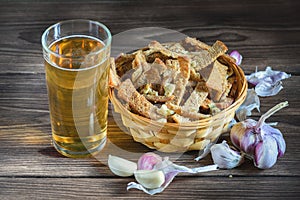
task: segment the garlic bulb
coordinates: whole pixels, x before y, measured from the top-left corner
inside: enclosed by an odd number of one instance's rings
[[[152,189],[156,188],[161,187],[161,186],[165,181],[165,176],[163,172],[159,170],[138,170],[134,172],[135,180],[136,178],[137,182],[144,186],[145,188]]]
[[[109,155],[108,162],[109,169],[116,175],[124,177],[132,176],[137,169],[137,164],[128,160],[115,156]]]
[[[289,105],[287,101],[276,105],[263,115],[261,117],[258,122],[252,119],[248,119],[242,122],[235,124],[231,130],[230,135],[231,140],[234,145],[242,151],[248,155],[253,158],[255,166],[262,169],[271,168],[276,162],[278,157],[282,157],[285,151],[286,147],[285,141],[280,130],[276,129],[265,123],[266,119],[276,112],[285,107]]]
[[[219,168],[226,169],[231,169],[238,166],[242,163],[243,163],[244,159],[243,155],[242,155],[238,152],[231,149],[225,140],[223,142],[219,144],[215,144],[210,148],[211,152],[212,158],[215,164],[217,164]]]

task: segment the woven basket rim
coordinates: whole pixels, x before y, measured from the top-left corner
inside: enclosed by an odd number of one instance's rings
[[[139,115],[131,112],[123,106],[123,105],[118,99],[115,95],[114,89],[113,87],[109,87],[109,98],[113,105],[113,106],[117,106],[120,110],[120,114],[130,118],[145,123],[156,126],[161,126],[173,128],[188,129],[194,129],[200,127],[207,126],[207,124],[210,124],[221,119],[223,119],[229,114],[237,109],[243,102],[246,97],[247,92],[247,88],[248,88],[246,79],[243,70],[237,65],[233,62],[229,60],[227,60],[228,64],[234,69],[235,75],[241,80],[237,80],[242,82],[242,86],[240,90],[238,90],[238,93],[233,104],[232,104],[227,108],[216,114],[207,118],[202,119],[191,122],[180,123],[162,122],[156,121]]]

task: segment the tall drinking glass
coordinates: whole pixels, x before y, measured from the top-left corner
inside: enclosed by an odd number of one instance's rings
[[[111,34],[107,27],[99,22],[88,20],[69,20],[60,22],[49,27],[43,34],[41,39],[45,64],[46,78],[49,102],[49,106],[52,130],[53,144],[57,151],[68,157],[84,157],[95,154],[103,148],[106,142],[107,126],[108,100],[108,85],[109,63],[111,40]]]

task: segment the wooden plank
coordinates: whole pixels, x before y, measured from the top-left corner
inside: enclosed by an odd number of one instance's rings
[[[299,39],[290,39],[295,38],[300,34],[300,30],[292,30],[279,28],[275,30],[261,30],[254,27],[246,27],[240,30],[235,27],[228,27],[218,26],[214,28],[204,28],[200,29],[194,28],[181,28],[180,31],[188,36],[195,37],[211,45],[216,40],[222,40],[229,48],[229,52],[233,50],[238,50],[244,57],[242,65],[243,68],[247,74],[254,72],[257,65],[259,70],[263,70],[266,66],[270,66],[278,70],[280,69],[293,74],[299,74],[299,65],[300,61],[299,54]],[[24,39],[20,38],[19,37],[20,32],[13,30],[3,30],[3,37],[9,37],[17,42],[14,44],[0,45],[0,51],[1,55],[0,62],[0,73],[44,73],[42,50],[39,44],[33,44],[34,48],[33,50],[25,49],[27,45],[33,46],[29,41],[24,43]],[[149,41],[149,37],[155,39],[164,36],[159,34],[147,35],[141,38],[140,32],[135,35],[130,35],[127,39],[132,41],[137,40],[142,41],[144,40]],[[231,38],[227,40],[227,36],[220,35],[220,32],[225,31],[230,30],[232,35],[240,35],[246,38],[252,38],[247,40],[237,41]],[[35,37],[39,38],[42,33],[42,26],[40,30],[30,33]],[[18,53],[19,57],[14,56]],[[276,40],[280,37],[280,41]],[[5,38],[5,40],[9,40],[9,38]],[[23,29],[19,31],[24,31]]]
[[[58,177],[111,177],[112,175],[107,166],[107,157],[110,154],[126,158],[136,162],[142,152],[154,151],[142,145],[133,141],[131,137],[123,132],[114,122],[110,122],[108,129],[108,142],[105,148],[96,158],[84,159],[72,159],[61,156],[51,145],[50,127],[47,126],[43,127],[35,125],[31,126],[23,126],[7,129],[0,132],[0,139],[1,143],[0,150],[0,176],[16,177],[21,176],[35,176]],[[284,133],[287,145],[287,150],[285,156],[279,160],[277,164],[272,169],[266,170],[259,170],[254,167],[251,161],[246,161],[243,165],[236,169],[232,170],[220,170],[216,172],[209,172],[208,175],[213,176],[225,176],[232,174],[242,176],[296,176],[300,175],[300,170],[298,166],[300,162],[300,154],[298,146],[299,140],[294,138],[299,138],[298,130],[286,128],[287,124],[280,123],[279,129],[287,131]],[[169,156],[175,163],[191,167],[195,167],[212,164],[211,156],[208,156],[200,162],[195,162],[194,159],[198,154],[197,150],[183,154],[160,154],[163,156]],[[220,140],[220,142],[224,139],[229,140],[228,135],[224,135]]]
[[[17,7],[14,3],[1,3],[0,9],[1,17],[0,21],[1,39],[0,51],[1,55],[0,62],[0,73],[16,72],[43,73],[43,63],[40,39],[42,32],[51,24],[64,19],[79,18],[89,18],[98,20],[106,24],[114,34],[133,28],[152,26],[164,27],[176,30],[192,37],[196,37],[211,45],[216,40],[222,40],[231,50],[236,49],[240,51],[244,57],[243,65],[248,73],[253,72],[256,66],[261,69],[268,65],[278,68],[283,68],[290,73],[299,73],[299,49],[300,39],[299,22],[297,17],[299,2],[287,1],[283,2],[275,1],[252,1],[246,5],[240,4],[231,5],[231,1],[223,1],[222,6],[206,0],[192,6],[168,1],[158,3],[162,6],[157,7],[154,2],[146,2],[140,9],[136,9],[138,3],[107,1],[105,2],[80,3],[72,4],[72,8],[78,12],[64,12],[70,8],[70,3],[66,2],[26,3],[19,3]],[[141,38],[140,34],[132,36],[127,40]],[[145,40],[151,38],[155,39],[156,35],[146,35]],[[47,13],[47,15],[40,14]]]
[[[78,18],[87,18],[91,16],[113,23],[116,28],[118,23],[120,28],[126,26],[130,27],[139,25],[143,22],[146,25],[150,24],[152,25],[158,22],[162,23],[179,21],[177,24],[184,23],[186,27],[197,25],[210,25],[214,22],[218,22],[223,21],[223,24],[262,24],[268,27],[272,27],[280,24],[284,27],[290,27],[294,25],[298,25],[297,10],[299,6],[299,2],[288,0],[284,2],[280,1],[272,1],[268,0],[262,1],[256,0],[242,4],[238,4],[230,0],[223,1],[221,4],[216,1],[205,0],[200,3],[194,0],[189,4],[180,1],[176,2],[169,0],[162,2],[158,0],[154,0],[150,2],[111,1],[91,2],[79,2],[75,3],[69,2],[51,2],[51,1],[39,3],[33,2],[19,2],[17,6],[14,2],[4,2],[1,6],[1,11],[6,11],[2,17],[1,22],[7,24],[14,24],[15,22],[22,21],[27,22],[23,25],[32,24],[33,20],[40,19],[35,23],[43,23],[53,21],[59,21],[63,19]],[[77,12],[64,12],[69,9],[71,4],[72,10]],[[147,22],[142,20],[147,18]],[[223,20],[225,16],[227,20]],[[42,14],[47,12],[47,15]],[[286,16],[289,16],[288,21]]]
[[[134,181],[134,178],[117,178],[113,179],[95,178],[70,178],[66,179],[54,178],[0,178],[0,199],[12,199],[71,199],[106,199],[110,198],[117,199],[150,199],[193,199],[196,197],[198,199],[255,199],[259,198],[266,199],[296,199],[300,196],[299,185],[299,177],[283,177],[279,178],[269,177],[237,177],[233,176],[232,178],[228,177],[221,178],[217,177],[176,177],[175,179],[164,192],[153,196],[150,196],[140,191],[132,189],[126,192],[126,186],[128,182]]]

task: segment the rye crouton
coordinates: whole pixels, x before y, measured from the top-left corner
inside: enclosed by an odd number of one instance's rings
[[[118,97],[128,103],[131,109],[143,116],[151,119],[155,119],[162,118],[156,112],[157,107],[156,107],[146,99],[143,95],[139,94],[133,85],[130,79],[127,79],[121,83],[118,89]]]

